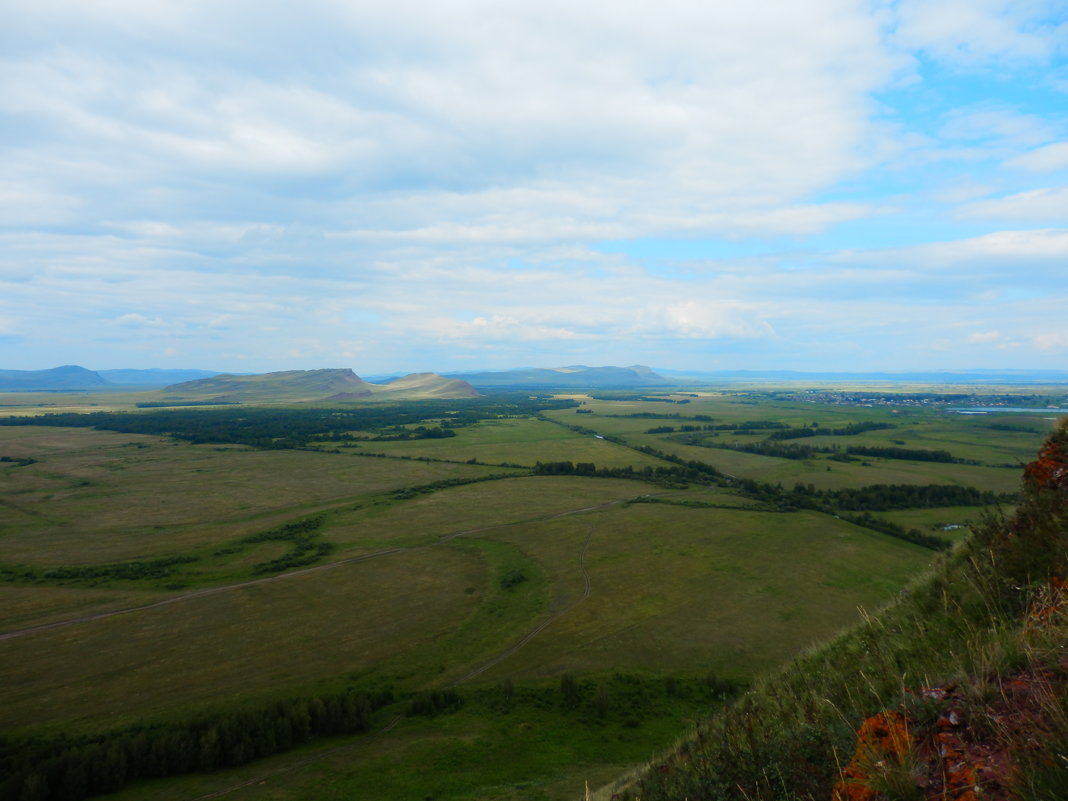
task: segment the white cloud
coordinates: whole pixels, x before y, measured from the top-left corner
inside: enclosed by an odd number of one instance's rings
[[[1057,3],[1040,0],[904,0],[897,5],[897,39],[902,46],[926,51],[935,57],[951,64],[974,67],[1001,60],[1039,60],[1047,58],[1056,46],[1058,33],[1055,22],[1035,22],[1056,11]]]
[[[170,324],[158,317],[148,317],[144,315],[136,313],[129,313],[116,318],[115,323],[121,326],[135,328],[166,328]]]
[[[955,109],[947,114],[938,135],[945,140],[983,141],[994,140],[1014,146],[1032,146],[1041,144],[1055,138],[1055,129],[1048,121],[1035,115],[1021,113],[1012,109],[986,104]]]
[[[1024,153],[1010,160],[1007,165],[1032,172],[1051,172],[1068,168],[1068,142],[1056,142]]]
[[[957,211],[959,217],[1022,221],[1043,221],[1068,222],[1068,187],[1051,187],[1027,191],[1003,197],[975,202],[960,207]]]
[[[218,186],[204,216],[218,216],[228,198],[281,216],[299,200],[277,182],[324,181],[341,192],[304,209],[339,221],[347,209],[371,235],[412,230],[425,239],[531,240],[533,230],[561,231],[570,238],[683,230],[807,233],[865,211],[844,203],[823,208],[798,202],[871,162],[889,136],[871,121],[868,94],[900,66],[879,44],[880,22],[858,5],[832,0],[781,3],[773,16],[740,6],[634,2],[606,6],[553,3],[514,7],[486,1],[429,5],[417,2],[378,6],[314,2],[299,15],[282,9],[264,20],[261,8],[235,3],[224,11],[192,3],[180,14],[134,13],[111,33],[137,55],[135,66],[101,51],[111,15],[102,8],[62,6],[85,26],[70,28],[67,48],[24,48],[5,65],[0,91],[4,108],[49,133],[34,146],[83,163],[100,160],[116,167],[129,194],[109,197],[104,208],[192,209],[208,188]],[[288,27],[324,38],[286,42],[286,57],[310,65],[276,74],[257,74],[261,58],[277,59]],[[497,217],[410,220],[433,210],[466,205],[496,209]],[[169,22],[182,31],[203,27],[205,47],[191,59],[187,39],[163,34]],[[21,6],[20,16],[58,25],[56,3]],[[549,198],[565,198],[571,219],[546,210]],[[86,199],[99,193],[81,181],[70,187]],[[258,188],[256,175],[272,183],[266,195],[252,196]],[[249,57],[247,66],[233,59],[233,49]]]
[[[1033,337],[1032,341],[1034,346],[1044,351],[1057,351],[1068,350],[1068,330],[1042,333]]]
[[[1068,257],[1068,229],[996,230],[976,237],[892,248],[843,251],[825,254],[823,262],[871,276],[873,285],[867,290],[874,292],[879,283],[883,284],[882,292],[899,291],[902,298],[925,299],[935,302],[946,297],[966,298],[973,302],[1000,301],[1026,291],[1047,294],[1065,288],[1065,261]],[[859,277],[849,278],[845,271],[838,279],[839,283],[858,285]],[[820,285],[833,288],[834,280]]]
[[[639,309],[634,329],[637,333],[660,338],[707,339],[733,338],[740,339],[756,339],[774,336],[774,330],[770,324],[759,316],[760,312],[750,303],[736,302],[702,302],[690,301],[669,304]]]
[[[417,359],[464,359],[476,353],[514,354],[616,352],[693,353],[726,345],[799,356],[806,348],[855,358],[875,341],[919,353],[945,329],[947,341],[1002,332],[996,343],[1029,341],[1023,294],[1060,297],[1068,231],[1001,229],[1060,224],[1068,198],[1058,186],[1037,190],[979,170],[992,163],[1047,173],[1064,165],[1062,118],[1026,112],[1005,101],[960,104],[916,89],[929,111],[922,122],[875,102],[876,92],[926,78],[902,44],[966,68],[1040,61],[1052,51],[1042,3],[784,0],[773,5],[637,0],[503,4],[489,0],[399,1],[388,5],[327,0],[265,8],[251,3],[11,0],[9,25],[0,30],[0,158],[8,167],[0,193],[0,315],[20,318],[19,332],[54,348],[156,354],[175,342],[182,358],[222,368],[229,359],[276,369],[348,359],[374,360],[366,369],[402,369]],[[753,256],[644,260],[595,248],[644,237],[711,241]],[[926,228],[929,244],[875,249],[832,245],[834,229],[858,229],[877,215]],[[916,200],[961,203],[956,229],[986,232],[950,242]]]

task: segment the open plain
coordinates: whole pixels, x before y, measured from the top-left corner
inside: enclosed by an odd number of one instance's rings
[[[157,779],[128,765],[119,798],[571,798],[658,751],[747,683],[891,599],[994,502],[1011,507],[1021,468],[1053,425],[1053,412],[959,415],[937,399],[924,405],[813,402],[792,394],[753,390],[611,399],[573,393],[546,406],[449,424],[438,406],[426,421],[332,432],[274,449],[225,439],[202,443],[164,425],[154,434],[117,431],[113,419],[76,427],[32,415],[32,403],[0,427],[0,725],[10,758],[61,739],[126,742],[132,732],[193,726],[197,768]],[[228,753],[209,759],[203,726],[300,700],[311,707],[341,692],[378,697],[360,733],[274,739],[274,752]],[[240,415],[239,411],[204,409],[198,415]],[[150,420],[156,409],[129,412]]]

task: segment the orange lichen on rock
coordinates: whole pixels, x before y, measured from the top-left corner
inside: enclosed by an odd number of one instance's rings
[[[977,796],[981,775],[985,767],[984,761],[975,754],[971,753],[959,735],[954,731],[955,727],[946,718],[939,720],[937,733],[934,738],[937,749],[935,763],[941,766],[941,789],[936,797],[948,799],[952,801],[978,801]]]
[[[916,797],[932,801],[1009,801],[1015,797],[1012,786],[1021,754],[1025,754],[1055,730],[1055,722],[1050,718],[1051,700],[1060,697],[1068,677],[1068,662],[1063,662],[1060,670],[1031,668],[999,679],[1000,692],[979,710],[957,685],[906,691],[900,710],[884,711],[865,720],[860,729],[854,757],[833,788],[832,801],[887,801],[907,787],[915,787]],[[923,704],[936,704],[938,717],[931,720],[930,711],[913,719],[907,711]],[[1068,581],[1053,579],[1050,590],[1068,595]],[[988,725],[976,725],[975,715],[983,715]],[[988,724],[995,720],[996,731]]]
[[[1062,437],[1052,436],[1045,443],[1038,453],[1038,459],[1027,465],[1025,469],[1025,477],[1027,481],[1041,488],[1061,488],[1068,487],[1068,445],[1061,441]]]
[[[880,792],[873,788],[871,782],[873,775],[889,762],[900,765],[912,749],[912,739],[909,732],[906,717],[898,711],[887,710],[866,719],[858,732],[858,742],[852,761],[842,772],[840,781],[835,784],[831,801],[875,801],[880,798]]]

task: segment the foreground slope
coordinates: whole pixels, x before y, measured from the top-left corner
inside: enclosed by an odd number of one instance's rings
[[[1063,422],[1025,472],[1023,502],[1011,519],[993,516],[930,574],[879,615],[771,675],[722,713],[701,724],[691,737],[641,771],[598,792],[598,798],[665,799],[832,799],[836,801],[888,801],[892,799],[1011,799],[1045,801],[1068,798],[1068,603],[1068,423]]]

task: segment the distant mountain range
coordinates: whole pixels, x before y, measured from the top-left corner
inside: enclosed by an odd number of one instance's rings
[[[366,399],[467,398],[480,394],[469,384],[456,378],[446,378],[433,373],[419,373],[395,378],[379,384],[365,381],[348,368],[277,372],[255,375],[226,374],[202,370],[133,369],[92,371],[78,366],[70,365],[39,371],[0,370],[0,391],[13,392],[125,391],[138,390],[147,392],[142,399],[145,405],[167,405],[171,403],[210,403],[348,401]]]
[[[120,369],[93,371],[72,364],[44,370],[0,370],[0,392],[125,391],[164,388],[168,396],[185,395],[230,397],[263,396],[273,388],[280,393],[280,398],[348,400],[381,396],[442,397],[469,397],[478,390],[569,389],[633,389],[756,381],[803,382],[855,381],[947,384],[1068,384],[1068,371],[1038,370],[985,370],[890,372],[807,372],[784,370],[731,370],[713,371],[655,370],[640,365],[591,367],[582,365],[554,368],[527,368],[497,371],[434,373],[376,377],[373,383],[360,378],[347,368],[280,372],[257,375],[224,374],[213,371],[190,369]]]
[[[176,383],[212,377],[220,373],[213,371],[194,369],[168,369],[152,368],[150,369],[116,369],[95,371],[103,378],[111,384],[127,386],[168,386]]]
[[[0,391],[51,391],[96,390],[118,387],[128,389],[132,387],[146,388],[167,386],[179,382],[209,377],[219,374],[214,371],[187,369],[123,369],[92,371],[76,365],[67,365],[38,371],[15,370],[0,370]]]
[[[67,365],[38,371],[8,370],[0,370],[0,391],[49,391],[83,389],[99,389],[109,386],[109,382],[97,373],[78,366]]]
[[[460,373],[452,372],[444,374],[449,377],[463,380],[478,388],[559,388],[596,389],[664,386],[678,384],[677,380],[666,379],[648,367],[639,365],[624,367],[607,366],[595,367],[577,365],[557,368],[531,368],[502,371],[491,371]]]

